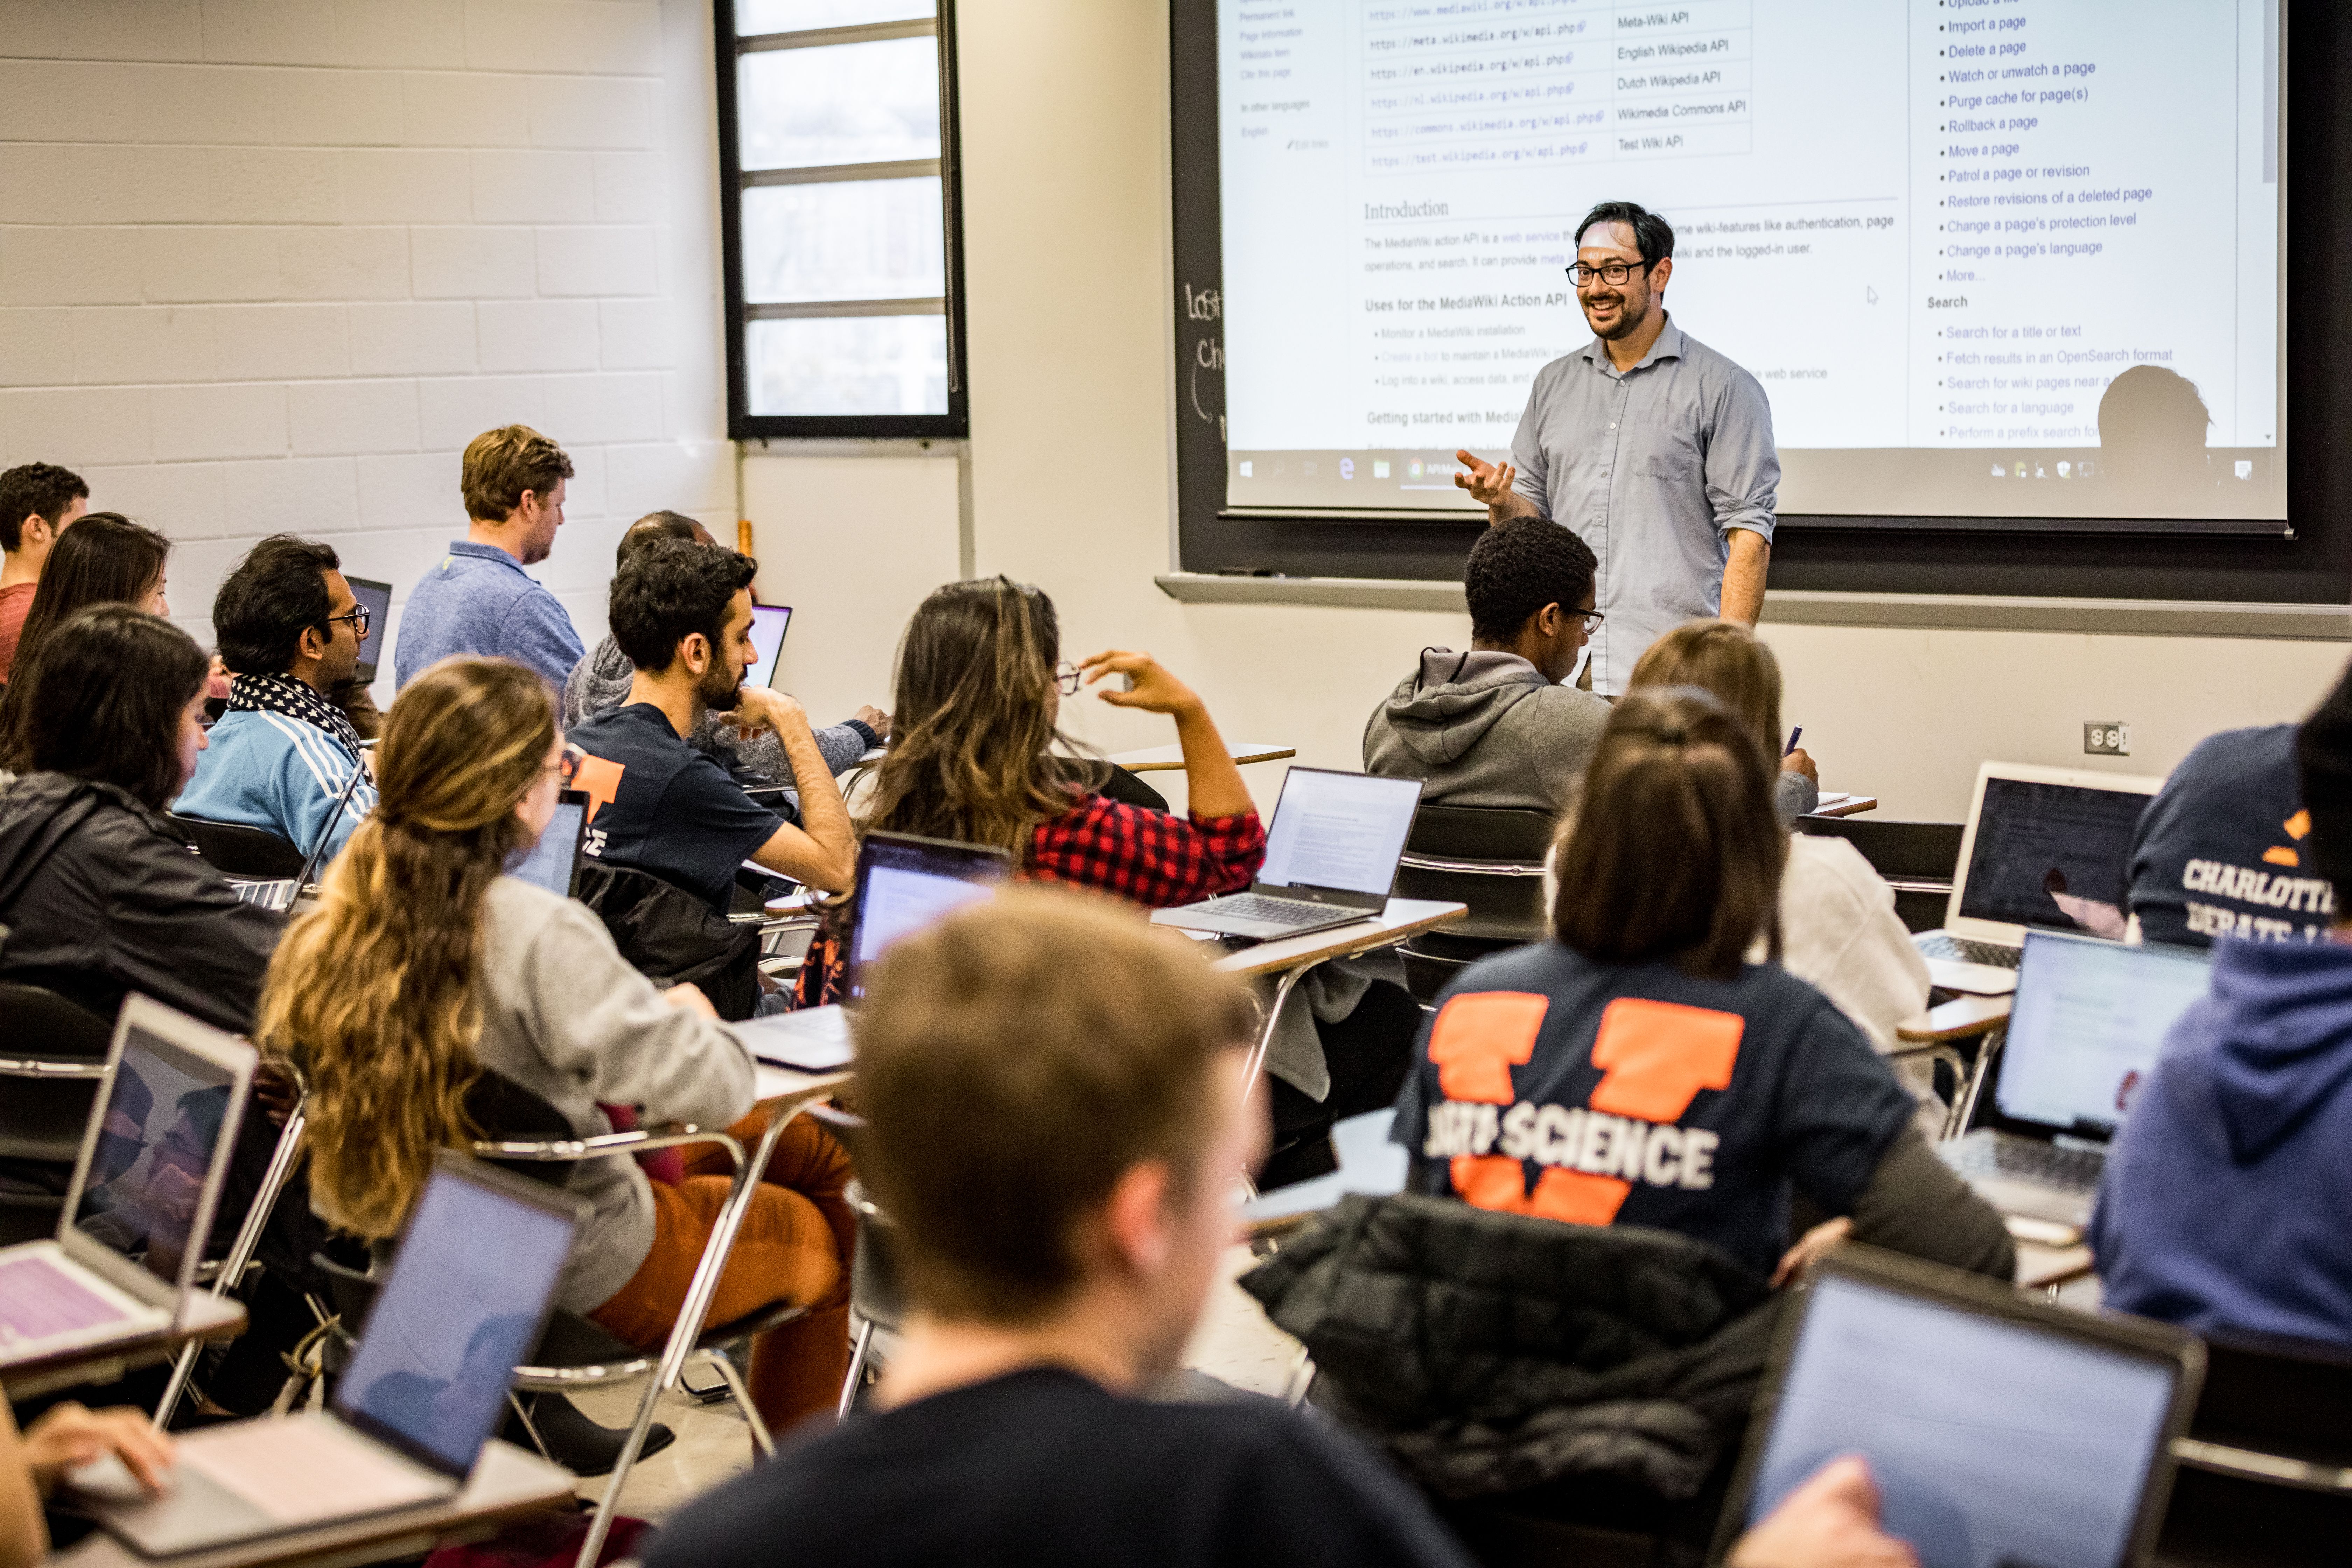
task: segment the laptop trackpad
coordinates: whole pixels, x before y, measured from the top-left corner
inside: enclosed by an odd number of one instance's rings
[[[110,1531],[147,1556],[165,1555],[263,1536],[278,1531],[282,1526],[260,1509],[188,1465],[176,1468],[171,1493],[136,1502],[99,1504],[89,1510]]]

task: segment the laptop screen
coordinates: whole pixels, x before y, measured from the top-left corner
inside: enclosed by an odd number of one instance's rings
[[[2154,1065],[2171,1026],[2208,988],[2210,954],[2199,950],[2141,946],[2028,932],[1994,1097],[2000,1118],[2103,1139],[2111,1135],[2123,1119],[2131,1099]]]
[[[1421,781],[1295,767],[1286,775],[1267,837],[1266,854],[1258,881],[1262,884],[1333,889],[1371,896],[1385,896],[1391,888],[1417,810]]]
[[[866,835],[860,850],[855,919],[848,957],[852,978],[898,940],[933,922],[960,906],[986,898],[1009,872],[1009,858],[1001,852],[979,847],[877,832]]]
[[[71,1215],[72,1227],[175,1288],[183,1284],[207,1238],[195,1231],[202,1220],[206,1181],[233,1109],[235,1074],[129,1021],[119,1062],[108,1087],[87,1175]]]
[[[387,632],[392,588],[390,584],[347,576],[346,580],[359,604],[369,612],[369,634],[360,644],[354,674],[363,684],[373,681]]]
[[[2123,902],[2129,844],[2150,796],[2138,792],[1994,777],[1986,780],[1958,912],[1966,918],[2120,938],[2124,933]]]
[[[459,1477],[469,1471],[486,1438],[502,1418],[514,1368],[531,1349],[573,1242],[575,1222],[564,1214],[519,1198],[445,1165],[431,1176],[333,1401],[338,1415],[427,1464]]]
[[[754,605],[752,609],[752,625],[749,635],[754,649],[754,658],[746,678],[746,684],[772,688],[792,611],[788,606]]]
[[[579,845],[588,808],[586,792],[566,791],[560,795],[555,813],[535,846],[512,857],[507,868],[509,873],[564,898],[572,892]]]
[[[1913,1545],[1924,1568],[2117,1568],[2132,1542],[2142,1497],[2168,1421],[2179,1366],[2069,1334],[1831,1273],[1816,1276],[1748,1500],[1747,1521],[1754,1524],[1823,1464],[1851,1452],[1866,1458],[1882,1497],[1882,1528]]]

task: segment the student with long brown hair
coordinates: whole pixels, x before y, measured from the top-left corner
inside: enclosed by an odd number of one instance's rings
[[[1787,840],[1773,814],[1768,761],[1738,718],[1703,689],[1633,689],[1615,706],[1587,773],[1580,805],[1564,818],[1549,858],[1553,941],[1485,958],[1443,992],[1400,1104],[1396,1135],[1415,1155],[1415,1188],[1489,1208],[1595,1226],[1623,1224],[1676,1230],[1711,1244],[1762,1274],[1788,1272],[1791,1197],[1798,1191],[1860,1239],[1958,1267],[2007,1276],[2014,1259],[2001,1220],[1938,1162],[1911,1123],[1912,1102],[1862,1035],[1821,993],[1780,969],[1778,892]],[[1846,1232],[1842,1226],[1808,1238],[1816,1247]],[[1767,962],[1748,957],[1760,938]]]
[[[1778,904],[1784,968],[1821,990],[1885,1052],[1896,1047],[1896,1024],[1927,1008],[1930,990],[1927,968],[1895,910],[1893,889],[1844,839],[1800,834],[1790,836]],[[1782,679],[1772,652],[1748,627],[1725,621],[1687,622],[1652,646],[1633,670],[1632,689],[1690,685],[1711,692],[1743,722],[1769,768],[1776,763],[1780,734]],[[1921,1063],[1916,1073],[1905,1069],[1916,1093],[1932,1093],[1932,1068]],[[1795,775],[1782,767],[1774,782],[1780,792]]]
[[[121,603],[161,617],[171,614],[164,590],[171,542],[163,534],[113,512],[85,513],[51,547],[39,584],[19,629],[9,670],[13,672],[29,662],[46,637],[77,612],[94,604]],[[14,681],[0,690],[0,756],[7,752],[20,720],[23,699],[13,693]]]
[[[765,1128],[753,1105],[751,1057],[690,984],[660,993],[619,957],[603,924],[590,910],[500,871],[546,827],[571,760],[557,731],[549,687],[532,670],[502,659],[451,658],[411,680],[391,710],[378,756],[379,805],[328,872],[318,909],[294,922],[269,971],[256,1040],[299,1063],[309,1074],[312,1205],[332,1224],[371,1240],[396,1234],[441,1148],[462,1147],[481,1132],[468,1112],[468,1090],[494,1072],[551,1103],[583,1137],[611,1131],[603,1104],[634,1106],[647,1119],[728,1127],[751,1141]],[[751,1381],[755,1403],[776,1430],[830,1404],[846,1370],[846,1260],[855,1228],[841,1194],[850,1171],[843,1150],[805,1118],[786,1130],[738,1239],[710,1311],[719,1322],[785,1299],[818,1309],[757,1343]],[[627,1162],[582,1162],[568,1184],[593,1207],[558,1298],[635,1345],[654,1347],[667,1334],[730,1185],[723,1154],[689,1150],[684,1183],[656,1184]]]
[[[1109,649],[1073,665],[1061,661],[1058,618],[1051,599],[1037,588],[999,577],[947,584],[927,598],[908,623],[898,656],[891,749],[881,763],[863,827],[998,847],[1014,853],[1026,877],[1108,890],[1148,908],[1171,907],[1248,887],[1265,856],[1265,834],[1242,777],[1201,698],[1145,653]],[[1113,801],[1099,792],[1109,774],[1106,764],[1068,754],[1073,748],[1058,728],[1060,702],[1093,684],[1105,702],[1172,716],[1184,758],[1189,812],[1185,817]],[[831,999],[840,974],[837,941],[822,936],[801,972],[800,998],[804,1005]],[[1125,689],[1101,685],[1113,675],[1129,678]]]

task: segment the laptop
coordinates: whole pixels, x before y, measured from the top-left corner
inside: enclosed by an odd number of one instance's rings
[[[359,603],[369,614],[369,633],[360,643],[353,676],[361,685],[372,685],[377,678],[380,655],[388,628],[392,587],[391,584],[346,575],[345,580]]]
[[[1852,1453],[1866,1460],[1881,1497],[1881,1528],[1911,1544],[1924,1568],[2137,1568],[2149,1562],[2174,1475],[2170,1444],[2185,1431],[2204,1375],[2204,1348],[2189,1333],[2148,1320],[2087,1315],[2025,1299],[2003,1284],[1861,1247],[1844,1246],[1815,1268],[1799,1302],[1782,1315],[1772,1361],[1749,1422],[1748,1443],[1710,1557],[1720,1563],[1737,1539],[1830,1460]]]
[[[167,1331],[187,1310],[258,1058],[250,1046],[150,998],[133,994],[120,1013],[55,1238],[0,1248],[0,1370]]]
[[[1258,876],[1248,891],[1153,911],[1152,922],[1266,941],[1318,931],[1377,916],[1384,908],[1418,808],[1422,781],[1294,766],[1288,771],[1267,833],[1266,853]]]
[[[753,605],[750,637],[755,656],[751,670],[747,674],[745,683],[773,689],[780,665],[782,649],[793,611],[789,606]]]
[[[2005,1040],[1991,1065],[1991,1112],[1985,1125],[1957,1141],[1937,1145],[1937,1153],[1989,1203],[2004,1213],[2079,1227],[2088,1220],[2111,1140],[2153,1068],[2174,1021],[2209,989],[2210,954],[2202,950],[2155,945],[2139,946],[2033,931],[2027,934]]]
[[[562,897],[570,898],[576,892],[581,863],[581,849],[589,812],[589,796],[584,791],[564,790],[559,795],[554,814],[534,847],[518,853],[507,865],[507,872]]]
[[[1937,986],[1966,993],[2000,995],[2012,990],[2024,932],[2032,928],[2121,939],[2126,931],[2124,902],[2129,846],[2148,798],[2161,787],[2161,778],[1985,763],[1976,781],[1944,927],[1914,936]]]
[[[450,1152],[442,1153],[409,1222],[397,1257],[326,1411],[229,1423],[179,1435],[170,1491],[157,1497],[85,1496],[103,1528],[146,1556],[176,1554],[436,1502],[457,1494],[503,1415],[515,1366],[539,1341],[587,1205],[557,1187],[520,1178]]]
[[[852,921],[845,950],[845,994],[853,1003],[863,999],[866,969],[898,940],[936,921],[958,907],[988,897],[1013,870],[1011,854],[1003,849],[917,836],[872,831],[861,842],[854,889]],[[733,1026],[760,1059],[803,1070],[827,1070],[846,1065],[853,1058],[846,1014],[841,1005],[829,1005],[751,1020]]]

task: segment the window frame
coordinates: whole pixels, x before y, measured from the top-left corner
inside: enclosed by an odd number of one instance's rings
[[[877,301],[839,301],[800,307],[746,306],[742,258],[742,197],[749,184],[740,162],[737,64],[744,54],[762,49],[761,39],[800,36],[813,40],[806,47],[924,36],[919,20],[857,25],[740,38],[735,30],[733,0],[714,0],[728,398],[728,435],[730,439],[967,438],[969,431],[968,380],[965,373],[962,244],[954,0],[934,0],[940,101],[939,175],[941,184],[948,393],[948,408],[942,415],[754,415],[750,406],[746,335],[751,314],[839,317],[925,314],[856,309]],[[874,163],[877,177],[887,171],[911,172],[904,160]],[[761,184],[823,182],[769,179]]]

